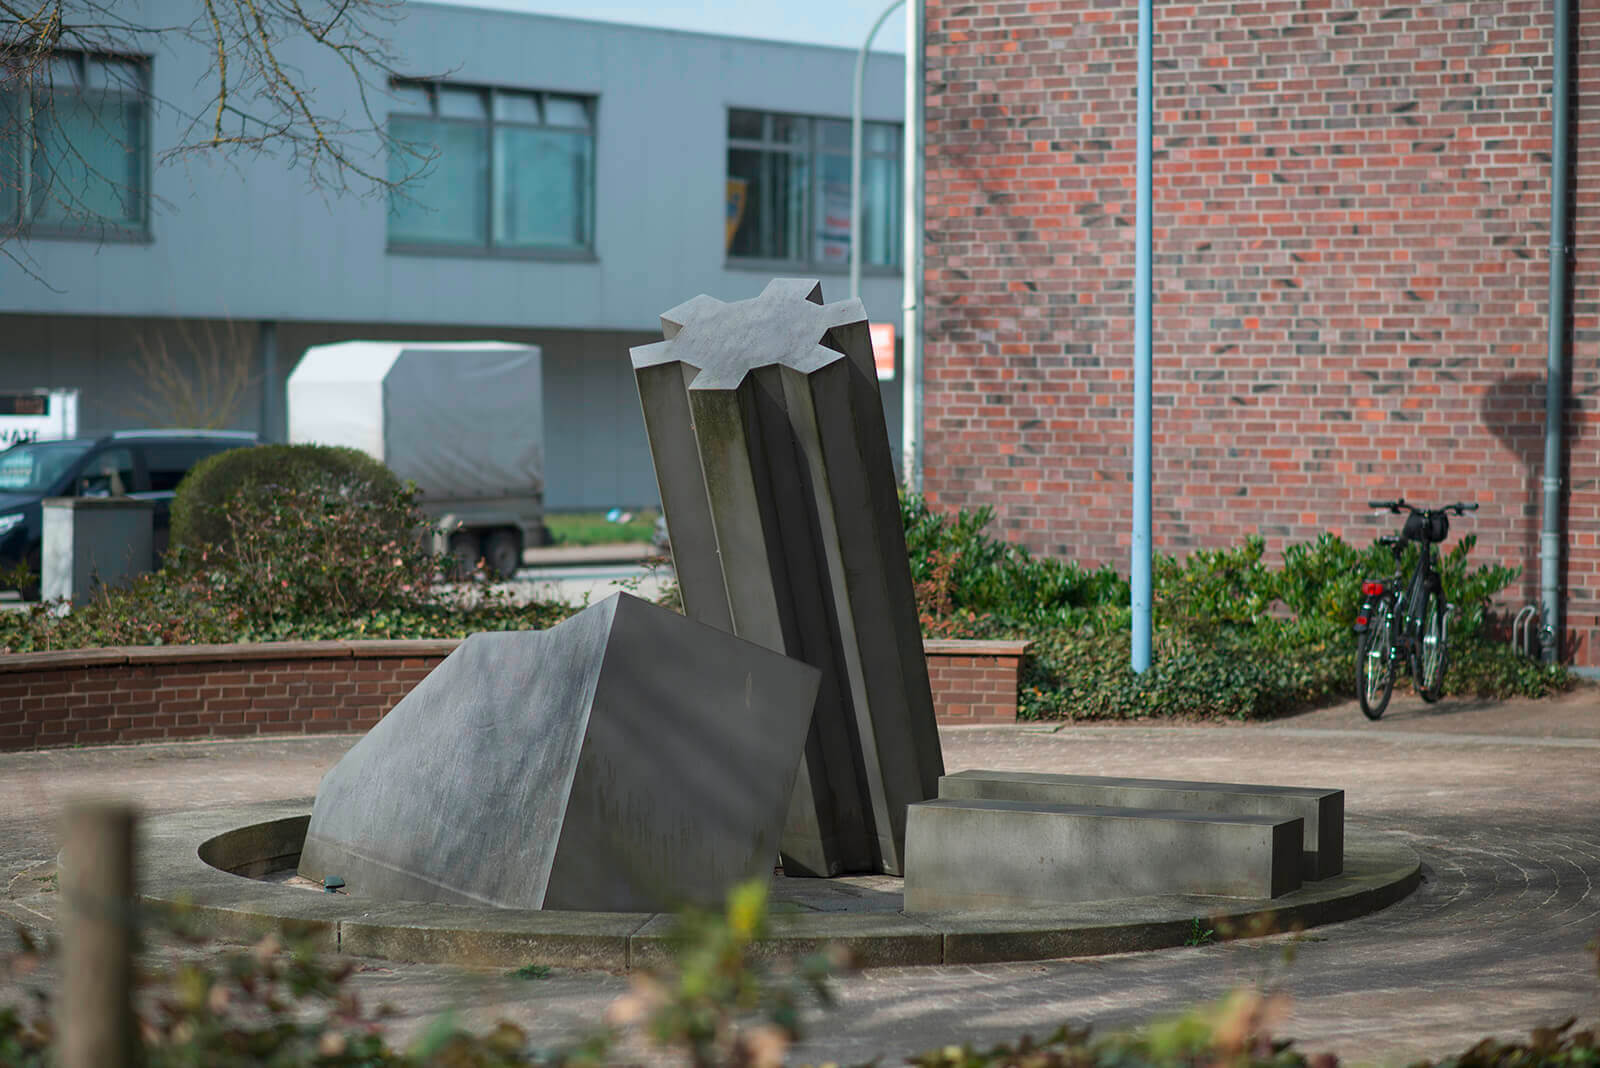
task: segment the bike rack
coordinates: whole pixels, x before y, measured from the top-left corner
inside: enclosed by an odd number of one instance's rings
[[[1511,644],[1514,649],[1531,658],[1538,656],[1537,640],[1538,636],[1537,627],[1539,620],[1539,609],[1537,605],[1529,604],[1522,608],[1513,620]]]

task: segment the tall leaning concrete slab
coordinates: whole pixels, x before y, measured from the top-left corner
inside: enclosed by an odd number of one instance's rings
[[[1310,882],[1338,875],[1343,869],[1344,791],[1335,789],[982,770],[969,770],[943,776],[939,784],[939,798],[1008,800],[1053,804],[1184,810],[1205,813],[1299,817],[1303,820],[1302,877]]]
[[[482,633],[470,636],[327,773],[318,791],[298,870],[310,878],[342,877],[354,897],[539,909],[656,912],[690,903],[718,905],[732,885],[749,878],[770,876],[818,685],[818,670],[626,594],[617,594],[545,632]]]
[[[1052,906],[1072,902],[1167,894],[1211,895],[1265,899],[1300,888],[1301,819],[1047,804],[1016,801],[940,799],[910,806],[904,898],[906,912],[968,911],[987,912]]]
[[[822,674],[816,711],[782,839],[783,862],[789,874],[902,873],[906,807],[933,797],[943,768],[866,318],[859,300],[825,304],[815,281],[779,279],[755,299],[730,304],[702,295],[662,315],[664,342],[632,349],[634,369],[687,615],[818,667]]]

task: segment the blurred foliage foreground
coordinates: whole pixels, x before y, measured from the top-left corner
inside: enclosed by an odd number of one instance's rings
[[[326,1066],[330,1068],[481,1068],[666,1063],[737,1068],[774,1068],[789,1061],[806,1021],[817,1022],[831,1004],[829,976],[849,963],[839,951],[777,961],[757,945],[767,929],[766,888],[759,881],[734,888],[723,913],[681,915],[670,967],[639,974],[590,1031],[552,1045],[536,1046],[522,1028],[504,1020],[481,1034],[464,1027],[450,1014],[431,1021],[404,1050],[390,1047],[385,1025],[395,1012],[384,1005],[369,1010],[345,983],[356,967],[348,960],[326,962],[304,948],[286,948],[272,935],[252,949],[144,969],[134,1001],[139,1048],[131,1060],[148,1068],[230,1068],[234,1066]],[[1064,1026],[1039,1042],[1029,1037],[984,1048],[970,1043],[945,1045],[908,1058],[906,1063],[931,1068],[1337,1068],[1337,1058],[1328,1054],[1306,1055],[1270,1031],[1287,1016],[1287,998],[1261,989],[1240,989],[1219,1001],[1127,1033],[1093,1036],[1088,1030]],[[0,1063],[11,1068],[45,1068],[56,1063],[58,1026],[40,966],[54,950],[23,938],[24,950],[9,962],[12,975],[33,988],[23,1005],[0,1006]],[[1462,1053],[1413,1065],[1459,1068],[1577,1068],[1600,1065],[1600,1046],[1593,1031],[1574,1031],[1572,1022],[1533,1031],[1527,1042],[1487,1038]],[[518,979],[547,979],[551,969],[532,965],[510,973]],[[1289,940],[1283,959],[1291,962],[1296,942]],[[527,1001],[537,1004],[537,986],[530,985]],[[181,930],[181,912],[167,919]]]
[[[1130,671],[1130,596],[1127,582],[1110,568],[1088,569],[1060,559],[1038,557],[986,534],[990,511],[936,514],[918,497],[901,501],[907,544],[924,635],[949,638],[1024,638],[1032,642],[1019,697],[1020,715],[1027,719],[1265,718],[1353,694],[1355,617],[1361,577],[1390,574],[1393,560],[1382,545],[1360,550],[1331,535],[1286,549],[1281,567],[1268,567],[1260,537],[1235,548],[1155,559],[1153,664],[1142,676]],[[173,513],[184,521],[163,569],[73,609],[49,603],[0,615],[0,653],[108,646],[373,638],[457,638],[477,631],[545,628],[576,610],[566,604],[519,604],[481,582],[443,583],[450,562],[424,551],[414,490],[375,476],[336,449],[300,456],[304,445],[225,452],[180,485]],[[1491,599],[1517,578],[1517,571],[1493,564],[1469,566],[1475,539],[1468,534],[1442,556],[1446,596],[1459,608],[1451,623],[1447,694],[1543,696],[1571,685],[1569,672],[1522,657],[1492,635]]]

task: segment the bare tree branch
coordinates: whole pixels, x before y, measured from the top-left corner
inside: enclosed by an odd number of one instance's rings
[[[246,392],[259,380],[255,368],[255,352],[246,332],[230,320],[217,327],[206,321],[192,326],[180,320],[176,323],[182,352],[173,352],[163,334],[149,331],[136,337],[138,356],[134,364],[140,383],[125,406],[125,413],[157,427],[214,429],[230,425]]]
[[[163,41],[201,47],[212,59],[211,68],[184,99],[158,97],[148,70],[137,90],[148,110],[168,109],[185,120],[180,138],[155,150],[157,162],[210,153],[231,159],[237,153],[276,155],[303,174],[309,186],[325,193],[389,194],[428,166],[432,150],[391,138],[383,101],[398,63],[387,35],[402,14],[402,0],[202,0],[191,22],[172,25],[140,24],[122,13],[127,0],[0,0],[0,249],[8,236],[26,236],[42,210],[54,224],[93,228],[107,222],[84,197],[84,182],[146,199],[149,191],[123,175],[107,174],[54,121],[57,106],[88,90],[82,84],[56,86],[58,59],[83,64],[105,56],[149,57]],[[77,124],[97,123],[96,135],[121,140],[127,152],[149,152],[142,143],[129,145],[127,132],[108,128],[104,115],[75,100]],[[329,62],[340,72],[340,88],[322,70]],[[68,171],[78,182],[60,180]]]

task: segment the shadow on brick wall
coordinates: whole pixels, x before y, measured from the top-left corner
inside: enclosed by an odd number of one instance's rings
[[[1484,424],[1518,460],[1523,472],[1523,490],[1518,501],[1505,510],[1514,516],[1520,547],[1521,578],[1517,587],[1520,602],[1511,608],[1512,612],[1523,603],[1538,604],[1540,573],[1540,535],[1542,523],[1542,481],[1544,469],[1545,406],[1546,376],[1542,374],[1515,374],[1500,378],[1480,397],[1479,414]],[[1586,416],[1594,403],[1568,389],[1565,413],[1563,452],[1560,463],[1564,490],[1561,522],[1564,530],[1570,528],[1566,510],[1571,488],[1571,457],[1589,422]],[[1560,581],[1564,590],[1569,587],[1567,571],[1569,553],[1563,553]],[[1570,634],[1563,653],[1571,656]]]

